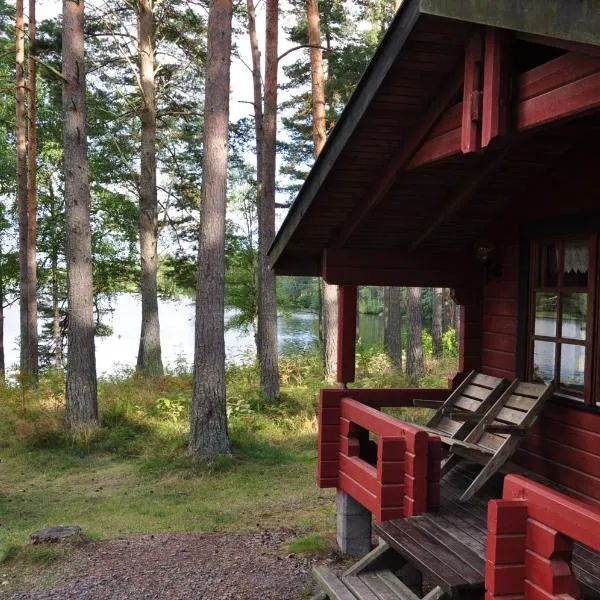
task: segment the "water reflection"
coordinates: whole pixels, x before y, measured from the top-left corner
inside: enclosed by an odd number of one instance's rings
[[[105,319],[114,332],[111,336],[96,339],[96,359],[98,374],[110,374],[121,368],[134,367],[138,350],[141,316],[140,296],[129,294],[121,294],[116,297],[113,314]],[[161,340],[164,364],[173,367],[178,366],[182,368],[192,363],[194,344],[194,304],[190,299],[170,300],[159,299],[159,312],[161,327]],[[315,347],[319,339],[319,316],[314,313],[299,312],[280,315],[278,319],[279,355],[288,355]],[[226,361],[239,364],[255,359],[255,345],[253,329],[227,329],[225,336]],[[5,335],[6,364],[12,366],[18,364],[18,348],[19,314],[17,304],[6,310]],[[362,343],[368,347],[383,342],[383,318],[376,315],[361,315],[359,327]],[[226,319],[231,318],[235,313],[229,309],[226,313]]]

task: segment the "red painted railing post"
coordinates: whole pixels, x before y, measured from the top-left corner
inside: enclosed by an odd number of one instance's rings
[[[321,488],[337,487],[338,483],[340,440],[340,395],[334,390],[327,390],[323,389],[320,394],[319,405],[318,430],[317,484]]]
[[[527,600],[556,600],[577,599],[583,597],[571,568],[571,563],[574,540],[581,543],[596,551],[600,551],[600,509],[596,506],[575,499],[518,475],[508,475],[504,481],[503,499],[490,501],[488,513],[488,533],[485,580],[486,600],[498,599],[504,596],[523,598]]]
[[[527,516],[527,505],[524,501],[512,500],[491,500],[488,506],[488,535],[486,553],[485,584],[486,592],[486,600],[496,600],[508,595],[512,599],[523,598],[525,589],[525,568]]]
[[[379,498],[378,509],[375,518],[380,522],[404,516],[403,505],[404,501],[405,441],[402,437],[380,437],[378,441],[377,464],[377,474]]]

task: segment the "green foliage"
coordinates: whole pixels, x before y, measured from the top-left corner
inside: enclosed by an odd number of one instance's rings
[[[423,328],[421,336],[423,355],[424,359],[428,359],[432,358],[433,354],[433,341],[431,333],[427,330]]]
[[[449,358],[458,358],[458,346],[455,329],[450,329],[442,335],[442,353],[444,357]]]
[[[30,532],[52,523],[76,522],[82,526],[85,537],[110,538],[130,534],[164,531],[255,530],[257,522],[262,528],[295,527],[301,532],[288,551],[315,553],[326,547],[326,534],[334,529],[333,502],[323,502],[322,493],[314,484],[317,390],[324,384],[320,355],[317,351],[281,360],[282,392],[280,403],[270,402],[261,397],[256,365],[230,366],[226,375],[234,456],[203,465],[187,455],[188,410],[193,378],[188,374],[147,380],[127,373],[98,382],[102,425],[98,430],[76,434],[63,429],[64,374],[58,370],[43,374],[39,387],[25,390],[6,382],[0,389],[0,512],[3,516],[3,536],[0,542],[0,560],[17,569],[21,565],[46,565],[56,558],[51,554],[31,555],[25,545]],[[406,386],[405,377],[394,371],[381,349],[359,349],[357,381],[366,387]],[[428,373],[421,383],[432,386],[446,385],[445,380],[456,366],[456,360],[428,361]],[[422,422],[427,418],[426,410],[405,408],[401,418]]]

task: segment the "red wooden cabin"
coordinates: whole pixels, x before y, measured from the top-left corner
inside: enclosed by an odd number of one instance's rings
[[[504,485],[504,500],[491,502],[485,561],[485,585],[488,595],[537,598],[576,594],[568,564],[572,540],[600,552],[600,7],[596,2],[576,0],[405,0],[300,192],[270,250],[271,265],[279,275],[319,275],[340,288],[338,389],[321,392],[318,485],[336,487],[355,498],[382,522],[435,510],[445,492],[439,481],[440,440],[379,412],[385,406],[410,406],[414,398],[444,399],[469,371],[527,381],[556,381],[557,391],[514,458],[517,464],[547,481],[547,487],[510,475]],[[353,390],[357,285],[435,286],[452,288],[461,312],[460,371],[445,390]],[[362,427],[378,435],[378,457],[373,465],[359,459],[355,435]]]

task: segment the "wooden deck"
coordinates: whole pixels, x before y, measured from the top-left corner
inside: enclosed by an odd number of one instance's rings
[[[482,595],[484,588],[485,556],[487,528],[487,502],[502,495],[502,477],[495,478],[478,495],[467,503],[460,503],[459,499],[481,467],[457,465],[442,479],[442,501],[439,511],[405,519],[394,520],[375,525],[375,531],[399,554],[418,568],[430,580],[436,583],[450,596]],[[573,571],[579,582],[586,598],[600,599],[600,558],[597,554],[576,543],[573,555]]]

